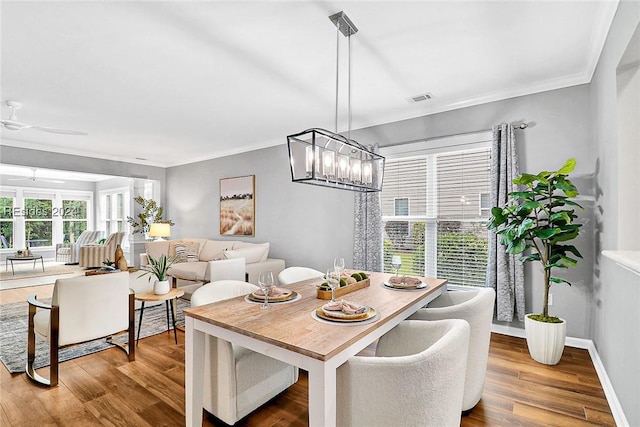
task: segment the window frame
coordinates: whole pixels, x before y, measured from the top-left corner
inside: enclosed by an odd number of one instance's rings
[[[407,160],[424,157],[427,163],[427,175],[426,194],[427,203],[425,215],[393,216],[383,215],[381,228],[389,221],[409,221],[409,229],[413,227],[410,223],[425,222],[424,276],[429,277],[437,277],[437,264],[438,250],[437,245],[438,225],[443,219],[438,217],[437,194],[437,155],[442,154],[460,152],[468,152],[489,150],[491,156],[492,130],[471,133],[427,139],[414,142],[381,148],[380,152],[388,161]],[[475,221],[460,218],[462,222]],[[478,216],[482,216],[480,210]]]

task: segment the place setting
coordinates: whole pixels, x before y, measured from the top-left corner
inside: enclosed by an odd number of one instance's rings
[[[277,304],[294,302],[301,298],[300,294],[292,290],[275,286],[272,271],[260,273],[258,283],[260,289],[257,290],[245,296],[245,302],[260,304],[260,309],[269,309],[271,304]]]
[[[336,258],[334,261],[334,269],[328,269],[325,278],[325,282],[331,289],[331,300],[314,310],[311,315],[315,320],[326,323],[335,324],[359,325],[376,321],[379,316],[378,312],[370,306],[344,300],[337,301],[335,298],[335,291],[340,285],[340,281],[344,268],[344,258]]]
[[[380,284],[385,288],[395,290],[413,291],[418,290],[423,290],[428,288],[427,284],[423,282],[419,278],[408,276],[399,276],[399,270],[402,264],[402,260],[400,256],[393,256],[391,262],[392,266],[396,271],[396,275],[391,277],[386,281]]]

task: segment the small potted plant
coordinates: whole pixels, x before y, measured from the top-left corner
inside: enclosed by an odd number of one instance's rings
[[[149,261],[149,265],[142,274],[137,277],[142,277],[148,274],[150,275],[149,280],[151,280],[151,275],[156,277],[156,282],[154,285],[154,294],[161,295],[168,293],[171,287],[168,278],[168,271],[172,264],[175,263],[177,258],[175,256],[169,257],[163,254],[158,258],[156,259],[149,255],[148,257]]]
[[[568,174],[575,169],[576,159],[569,159],[560,169],[554,172],[543,171],[535,175],[523,174],[513,180],[514,184],[527,187],[521,191],[512,192],[506,206],[492,208],[488,228],[495,229],[500,238],[500,244],[506,246],[506,252],[510,254],[522,254],[520,262],[540,262],[544,273],[544,293],[542,314],[527,314],[525,318],[525,328],[528,346],[531,357],[540,363],[554,365],[559,362],[564,348],[566,333],[566,323],[564,319],[549,315],[549,291],[552,283],[564,283],[571,285],[566,279],[551,276],[553,269],[574,267],[582,256],[577,248],[566,243],[578,237],[581,225],[573,222],[577,217],[574,209],[582,207],[571,199],[578,195],[578,190],[568,178]]]

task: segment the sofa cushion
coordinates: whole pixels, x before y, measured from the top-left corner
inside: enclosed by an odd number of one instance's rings
[[[237,249],[224,251],[224,255],[226,259],[241,258],[245,258],[245,261],[247,264],[260,262],[265,251],[264,247],[258,246],[254,247],[248,247]],[[268,251],[267,247],[266,251]]]
[[[233,249],[234,250],[248,248],[261,248],[262,252],[259,260],[254,262],[263,262],[267,260],[269,252],[269,248],[270,246],[269,242],[263,243],[252,243],[239,241],[234,244]],[[248,261],[247,259],[247,263],[253,262],[255,261]]]
[[[158,259],[162,255],[169,256],[170,241],[154,241],[145,243],[145,248],[147,255],[154,259]]]
[[[199,254],[199,261],[210,261],[215,260],[224,259],[224,251],[232,248],[235,241],[226,241],[206,240]]]
[[[173,277],[186,280],[195,281],[204,281],[207,267],[207,262],[186,262],[172,265],[168,270],[168,274]]]

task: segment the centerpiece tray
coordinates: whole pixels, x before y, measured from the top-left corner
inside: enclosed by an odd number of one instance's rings
[[[365,279],[357,282],[356,283],[340,287],[335,289],[334,293],[336,298],[340,297],[354,291],[370,286],[370,277]],[[317,298],[325,300],[331,300],[332,294],[330,290],[325,290],[317,289]]]

